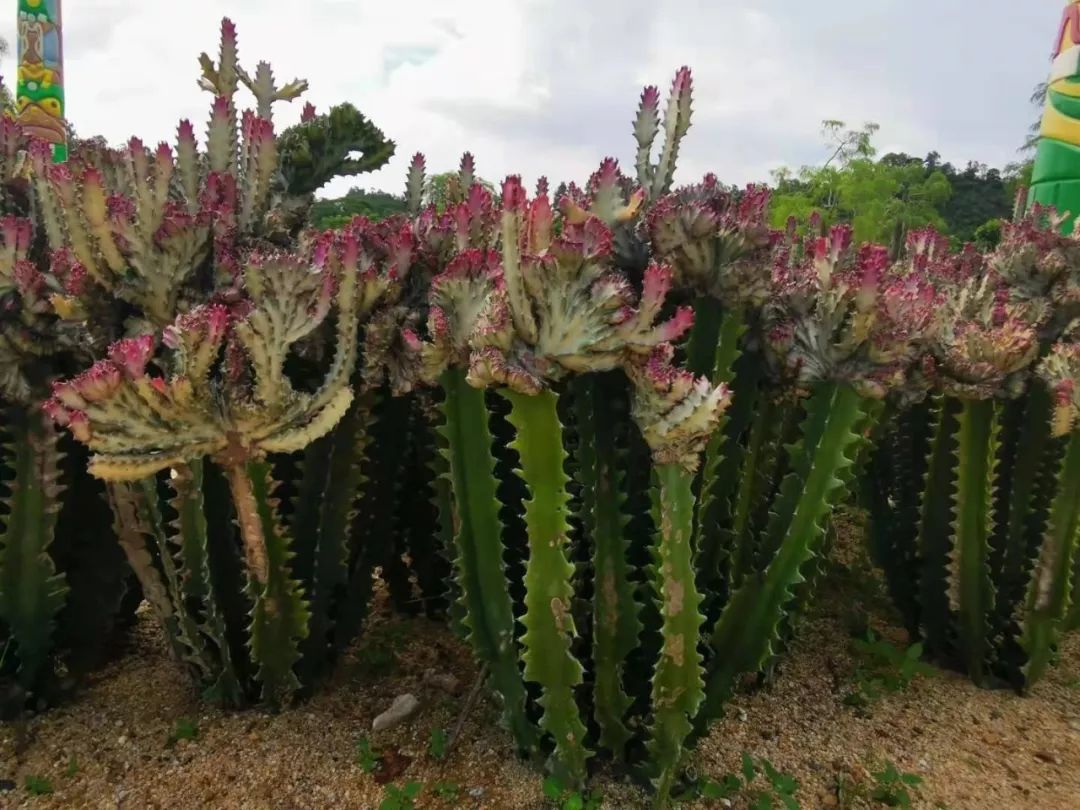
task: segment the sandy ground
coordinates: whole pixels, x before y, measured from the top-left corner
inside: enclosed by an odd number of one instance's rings
[[[381,614],[338,671],[331,686],[292,711],[276,715],[255,711],[228,714],[202,706],[170,659],[149,615],[138,622],[129,652],[97,675],[72,704],[0,730],[0,781],[0,808],[377,808],[387,793],[386,776],[400,787],[410,780],[424,784],[416,807],[509,808],[520,810],[553,806],[543,800],[540,775],[514,757],[491,701],[481,700],[470,717],[457,748],[442,762],[427,753],[431,730],[452,728],[476,673],[463,646],[428,620],[401,620]],[[1074,635],[1064,646],[1062,662],[1028,698],[976,688],[960,676],[936,670],[861,709],[846,705],[859,659],[849,651],[856,590],[870,600],[870,622],[902,644],[902,633],[890,628],[864,563],[856,561],[833,572],[783,669],[766,689],[740,696],[691,758],[697,772],[716,778],[738,770],[742,751],[766,758],[800,782],[796,795],[803,808],[885,806],[838,794],[838,779],[865,788],[886,759],[923,778],[914,807],[1080,809],[1080,637]],[[423,707],[405,726],[375,735],[370,732],[372,718],[406,690],[420,698]],[[647,807],[643,794],[625,782],[602,772],[595,782],[605,808]],[[383,773],[368,774],[357,764],[356,745],[363,736],[384,759]],[[462,685],[459,695],[425,683],[425,670],[454,674]],[[53,793],[32,797],[23,786],[28,775],[48,779]],[[179,720],[195,723],[197,739],[168,743]],[[715,807],[721,804],[698,799],[682,806]],[[747,806],[745,795],[731,806]]]

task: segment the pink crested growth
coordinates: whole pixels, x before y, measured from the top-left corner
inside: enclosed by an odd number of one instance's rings
[[[154,336],[148,334],[132,338],[123,339],[115,342],[109,347],[108,352],[109,359],[119,367],[129,379],[136,379],[145,375],[146,366],[154,352]]]
[[[547,176],[541,176],[537,181],[535,193],[537,197],[549,195],[549,182]]]
[[[34,262],[25,259],[21,259],[15,262],[12,273],[16,288],[23,298],[33,301],[40,298],[46,286],[46,280],[44,276],[37,268]]]
[[[50,275],[57,280],[65,294],[72,296],[81,296],[86,292],[88,281],[86,268],[75,259],[70,249],[64,247],[52,252],[50,256]]]
[[[70,383],[84,401],[89,403],[108,399],[118,390],[122,383],[122,375],[120,369],[110,360],[101,360],[73,379]]]
[[[317,117],[316,108],[310,101],[305,103],[302,110],[300,119],[303,124],[314,120]]]

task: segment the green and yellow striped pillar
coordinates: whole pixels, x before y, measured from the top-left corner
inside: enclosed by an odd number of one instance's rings
[[[26,135],[52,144],[54,162],[63,162],[67,157],[67,130],[64,115],[63,65],[61,0],[18,0],[18,64],[15,102],[17,118]]]

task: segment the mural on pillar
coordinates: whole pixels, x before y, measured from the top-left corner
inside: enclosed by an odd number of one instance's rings
[[[1041,124],[1040,135],[1033,171],[1029,203],[1036,202],[1055,206],[1060,212],[1069,211],[1073,216],[1062,225],[1064,229],[1071,230],[1074,217],[1080,213],[1080,0],[1068,0],[1057,29],[1053,45],[1053,58],[1048,84],[1047,99]]]
[[[64,103],[62,61],[61,0],[18,0],[18,63],[16,102],[17,115],[25,134],[52,144],[54,160],[61,161],[66,158],[67,132],[64,119]]]

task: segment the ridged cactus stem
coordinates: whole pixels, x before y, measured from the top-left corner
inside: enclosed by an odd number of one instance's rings
[[[305,470],[305,476],[316,477],[320,484],[318,517],[314,527],[315,539],[310,602],[311,618],[308,636],[300,645],[305,675],[314,676],[319,666],[325,663],[331,648],[331,635],[335,625],[334,601],[348,582],[351,553],[354,540],[351,525],[364,484],[362,468],[370,438],[367,428],[372,416],[367,398],[360,398],[334,430],[321,440],[330,444],[325,471]]]
[[[978,683],[983,683],[989,650],[989,618],[994,602],[994,589],[989,570],[989,543],[994,521],[993,506],[996,475],[996,463],[998,425],[997,416],[998,404],[992,400],[965,400],[961,406],[956,458],[957,462],[953,507],[953,528],[954,536],[952,587],[958,616],[961,651],[971,677]]]
[[[770,463],[769,444],[777,429],[779,422],[778,406],[773,396],[759,397],[758,408],[751,425],[744,456],[746,461],[739,473],[738,483],[733,502],[730,546],[732,550],[728,574],[730,586],[734,591],[752,569],[757,545],[752,538],[754,513],[763,495],[762,483],[767,477],[762,468]]]
[[[727,571],[720,571],[724,560],[730,562],[732,550],[724,530],[730,516],[731,493],[735,485],[734,476],[729,474],[739,450],[735,438],[742,427],[746,411],[738,397],[754,400],[755,386],[751,383],[735,393],[733,406],[724,411],[705,450],[695,522],[694,546],[697,555],[698,589],[709,599],[727,578]],[[732,383],[736,376],[735,365],[741,354],[740,341],[747,328],[744,312],[738,308],[730,308],[721,316],[712,348],[712,355],[704,372],[715,383]],[[734,422],[735,436],[728,432],[729,422]]]
[[[246,554],[248,584],[254,606],[250,625],[250,646],[252,657],[258,668],[257,676],[262,688],[262,699],[270,705],[284,704],[301,685],[294,669],[300,657],[299,644],[308,634],[309,612],[298,583],[292,578],[289,562],[292,556],[289,537],[283,532],[277,514],[269,463],[264,460],[249,460],[242,463],[224,465],[236,511]]]
[[[6,414],[8,423],[2,427],[10,437],[10,447],[0,447],[0,459],[10,464],[15,478],[0,483],[10,491],[7,495],[0,494],[0,502],[5,508],[0,515],[0,619],[9,629],[19,661],[17,679],[26,690],[33,690],[49,662],[56,615],[64,605],[68,589],[64,576],[57,574],[48,550],[54,536],[59,505],[59,454],[55,429],[37,410],[30,412],[12,409]]]
[[[513,610],[504,563],[494,458],[484,392],[467,384],[464,370],[452,369],[442,374],[441,383],[446,397],[440,405],[445,419],[441,430],[446,440],[444,451],[448,457],[456,517],[455,534],[456,558],[454,562],[467,635],[478,656],[489,668],[493,685],[502,698],[504,721],[520,749],[532,755],[539,752],[539,737],[525,711],[526,689],[519,669]]]
[[[781,541],[764,571],[747,576],[725,607],[710,640],[715,654],[707,677],[706,698],[695,724],[695,733],[703,733],[710,721],[719,715],[740,674],[756,672],[770,656],[795,586],[803,581],[802,568],[812,556],[824,529],[824,521],[844,491],[843,469],[852,464],[859,437],[852,431],[862,417],[863,400],[849,385],[820,382],[807,403],[803,438],[791,448],[793,459],[790,472],[783,482],[778,498],[782,504],[794,493],[794,505],[782,526],[772,521],[769,529],[779,529]]]
[[[950,606],[948,598],[948,584],[951,508],[950,499],[953,483],[956,436],[956,421],[959,405],[957,399],[941,398],[934,405],[934,422],[920,501],[916,543],[921,564],[918,579],[921,631],[928,649],[940,655],[948,651],[950,644]]]
[[[567,477],[564,467],[563,428],[557,413],[557,395],[548,390],[532,396],[507,390],[500,392],[512,405],[508,420],[517,432],[512,447],[519,453],[521,466],[519,473],[530,493],[525,505],[529,553],[525,577],[525,613],[521,620],[525,630],[522,640],[525,679],[541,686],[540,704],[543,712],[539,725],[553,738],[554,751],[549,763],[552,773],[565,785],[580,788],[585,782],[588,752],[584,745],[586,730],[576,702],[575,690],[583,681],[583,667],[570,650],[577,635],[571,610],[574,592],[571,581],[575,569],[566,554],[569,535]]]
[[[1028,657],[1025,669],[1025,683],[1030,685],[1038,681],[1054,655],[1070,602],[1072,586],[1071,577],[1080,527],[1080,430],[1071,434],[1057,477],[1057,485],[1039,557],[1032,572],[1026,600],[1026,609],[1022,625],[1021,644]]]
[[[695,502],[692,490],[694,475],[678,464],[663,464],[657,470],[661,493],[660,528],[655,549],[655,575],[658,581],[655,589],[660,601],[663,644],[654,672],[652,686],[652,721],[648,745],[656,790],[655,807],[666,807],[681,758],[685,741],[692,729],[692,722],[704,698],[702,656],[698,649],[699,634],[704,618],[700,611],[701,597],[696,587],[691,540]]]
[[[198,605],[203,615],[202,632],[214,642],[220,662],[220,672],[215,683],[210,687],[208,697],[215,702],[227,705],[241,705],[243,698],[242,689],[234,666],[228,641],[224,616],[212,586],[208,544],[208,528],[204,505],[203,484],[203,460],[198,459],[173,469],[170,482],[175,494],[173,505],[177,513],[176,525],[180,541],[180,554],[184,564],[183,591],[185,598],[185,609],[190,604]]]
[[[621,760],[633,733],[624,721],[633,701],[624,687],[624,671],[627,658],[637,646],[642,626],[635,597],[635,584],[631,577],[633,567],[629,559],[629,539],[626,534],[625,457],[616,445],[618,418],[595,375],[578,378],[574,393],[579,437],[578,456],[578,475],[582,484],[582,522],[591,540],[595,583],[593,625],[594,717],[600,729],[599,743]]]
[[[687,368],[696,375],[712,376],[717,358],[717,348],[721,341],[721,328],[725,319],[723,306],[719,300],[711,296],[699,296],[694,303],[694,322],[686,346]]]

